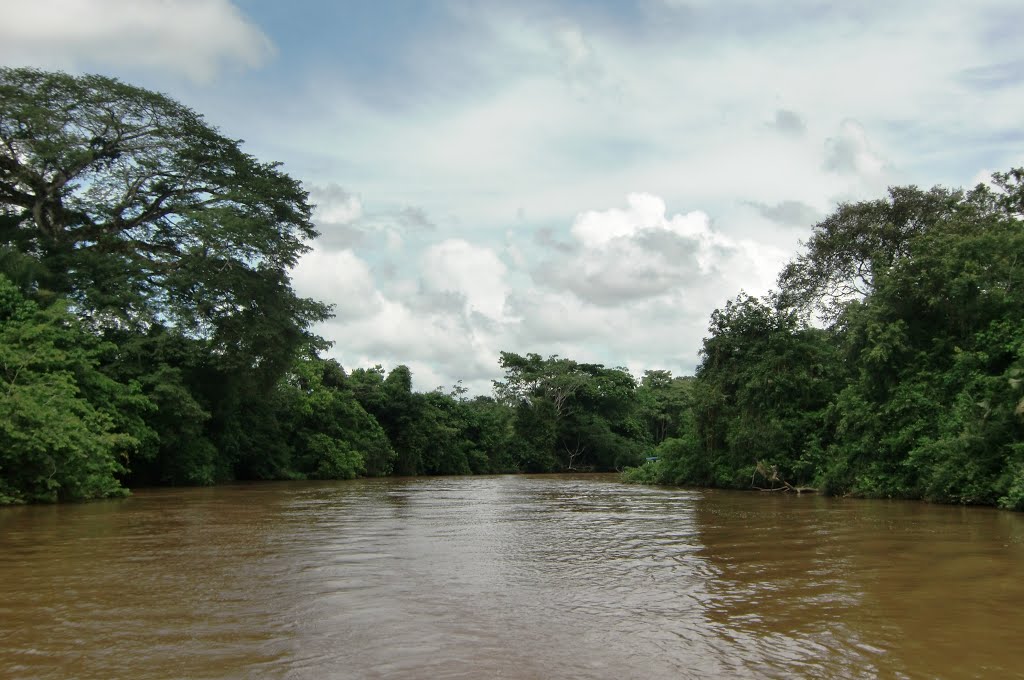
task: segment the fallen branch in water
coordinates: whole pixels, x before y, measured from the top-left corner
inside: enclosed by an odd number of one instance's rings
[[[767,466],[763,461],[758,461],[751,479],[751,488],[765,492],[773,492],[777,491],[798,493],[798,495],[804,493],[816,493],[818,490],[812,487],[801,487],[795,486],[780,477],[776,465]],[[755,479],[759,472],[761,476],[773,485],[769,488],[759,487],[754,484]],[[780,486],[774,486],[775,482],[779,482]]]

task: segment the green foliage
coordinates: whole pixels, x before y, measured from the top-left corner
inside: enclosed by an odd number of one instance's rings
[[[864,302],[848,306],[842,320],[845,357],[857,370],[834,403],[839,435],[829,454],[833,461],[825,482],[830,490],[878,496],[921,497],[935,501],[994,504],[1007,490],[1014,450],[1024,434],[1019,417],[1014,413],[1020,392],[1014,375],[1020,370],[1024,336],[1024,298],[1021,294],[1022,272],[1017,253],[1024,252],[1024,236],[1017,215],[1004,213],[1005,197],[982,188],[968,194],[955,194],[959,201],[940,218],[924,224],[901,257],[876,275],[874,292]]]
[[[1002,188],[995,192],[982,186],[970,192],[900,190],[900,196],[916,205],[941,205],[941,209],[918,211],[913,236],[906,238],[897,256],[874,268],[871,295],[846,306],[837,320],[837,339],[849,371],[847,383],[835,398],[830,414],[836,425],[834,441],[824,449],[828,464],[821,478],[824,488],[833,493],[922,498],[945,502],[994,504],[1007,497],[1014,480],[1016,453],[1024,435],[1016,406],[1021,394],[1017,380],[1024,349],[1024,297],[1021,286],[1024,276],[1018,254],[1024,251],[1024,232],[1020,228],[1019,173],[996,176]]]
[[[688,434],[682,437],[667,439],[653,451],[659,459],[659,483],[666,484],[694,486],[714,486],[714,478],[711,459],[702,448],[695,428],[691,428]]]
[[[760,300],[742,293],[713,313],[695,377],[679,377],[652,369],[638,383],[628,371],[559,357],[503,352],[493,397],[468,398],[462,387],[417,394],[407,366],[346,371],[320,354],[328,345],[309,330],[329,315],[328,306],[296,296],[288,274],[316,235],[305,191],[273,163],[259,162],[189,109],[162,95],[105,78],[0,67],[0,503],[88,499],[124,494],[122,484],[210,484],[229,479],[351,478],[356,476],[622,470],[626,481],[747,488],[761,481],[816,487],[825,493],[914,498],[1024,510],[1024,172],[1015,168],[972,190],[893,188],[880,200],[843,204],[814,227],[806,246],[780,274],[778,291]]]
[[[292,477],[292,447],[276,407],[276,386],[302,351],[325,346],[308,328],[328,315],[327,306],[295,296],[288,274],[316,233],[310,221],[311,210],[300,184],[271,164],[259,162],[185,106],[162,95],[99,76],[77,76],[26,69],[0,68],[0,269],[42,308],[65,299],[81,324],[83,347],[102,347],[94,357],[95,372],[76,375],[76,394],[114,422],[95,430],[121,432],[134,443],[119,453],[117,473],[136,483],[203,484],[230,479]],[[104,378],[128,386],[130,392],[102,389]]]
[[[998,499],[998,505],[1003,508],[1020,511],[1024,511],[1024,446],[1018,444],[1014,446],[1013,457],[1013,462],[1008,466],[1000,485],[1006,489],[1006,494]]]
[[[446,475],[479,474],[517,469],[510,448],[512,413],[487,396],[468,401],[465,397],[465,390],[457,385],[449,394],[440,389],[425,394],[413,393],[411,371],[405,366],[399,366],[387,373],[380,367],[353,370],[348,382],[359,403],[380,423],[395,451],[394,473],[399,475],[442,474]]]
[[[473,452],[470,461],[472,471],[476,474],[516,472],[518,467],[512,453],[512,445],[515,435],[514,421],[515,415],[512,410],[490,397],[479,396],[471,400],[461,401],[466,416],[467,424],[465,435],[473,445]]]
[[[346,441],[321,433],[313,433],[304,440],[305,456],[316,463],[309,476],[320,479],[351,479],[365,472],[363,457],[360,453],[351,449]]]
[[[913,240],[928,229],[930,225],[956,211],[963,194],[937,187],[928,192],[923,192],[912,186],[890,188],[888,199],[841,204],[833,214],[814,226],[812,235],[804,252],[798,255],[782,272],[779,282],[784,306],[804,311],[816,311],[827,319],[834,319],[841,314],[846,303],[869,294],[873,291],[876,277],[907,254]]]
[[[826,493],[925,499],[944,502],[1024,507],[1024,323],[1024,228],[1024,171],[995,174],[995,190],[982,185],[968,192],[908,187],[892,188],[887,199],[842,205],[815,228],[806,249],[780,275],[780,292],[762,301],[742,294],[714,312],[695,381],[688,389],[688,410],[681,400],[671,411],[692,414],[692,427],[683,426],[654,450],[660,461],[629,472],[630,480],[747,488],[768,474],[792,485],[814,485]],[[654,396],[666,379],[652,372],[637,395],[653,442],[665,417]],[[824,331],[809,324],[815,315],[831,324]]]
[[[141,427],[118,410],[145,409],[147,405],[135,386],[120,384],[99,373],[96,365],[106,348],[81,329],[62,303],[43,310],[27,298],[4,276],[0,274],[0,504],[38,501],[81,500],[125,494],[118,479],[128,454],[138,446]]]
[[[559,470],[612,470],[639,463],[642,457],[643,424],[638,415],[635,380],[624,368],[609,368],[596,364],[584,364],[554,356],[545,359],[536,354],[519,355],[502,351],[500,362],[506,373],[505,381],[495,382],[495,392],[501,402],[515,411],[513,455],[519,469],[530,472],[547,472]]]
[[[820,430],[824,412],[836,386],[836,357],[828,333],[806,326],[795,313],[742,294],[712,315],[709,337],[705,340],[693,394],[696,434],[707,459],[706,468],[687,466],[684,477],[690,484],[707,474],[716,486],[748,488],[757,461],[776,465],[785,479],[804,485],[817,471],[815,463],[803,456]]]
[[[661,469],[662,466],[660,461],[645,461],[642,465],[634,467],[626,467],[623,471],[621,477],[623,482],[631,484],[660,484],[663,475]]]
[[[669,371],[661,370],[647,370],[644,375],[636,391],[637,417],[644,431],[643,438],[656,446],[667,438],[679,436],[682,432],[684,417],[692,411],[694,386],[692,377],[673,377]]]
[[[295,473],[312,477],[347,479],[360,475],[382,476],[391,472],[395,454],[385,432],[374,418],[364,410],[350,389],[343,369],[335,361],[309,357],[295,363],[290,374],[278,389],[278,409],[284,430],[289,433],[288,448],[293,452]]]
[[[316,236],[306,195],[299,184],[270,164],[260,163],[186,107],[162,95],[99,76],[77,76],[26,69],[1,68],[0,77],[0,203],[9,219],[1,223],[0,242],[38,260],[39,286],[73,298],[78,312],[99,328],[169,323],[191,337],[206,337],[220,351],[247,365],[257,363],[278,371],[305,336],[308,325],[325,317],[327,309],[318,303],[297,298],[288,284],[287,271],[308,248],[304,242]]]

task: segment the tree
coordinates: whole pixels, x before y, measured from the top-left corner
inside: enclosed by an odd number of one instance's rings
[[[793,312],[742,293],[712,314],[708,337],[704,341],[694,394],[696,423],[702,454],[707,464],[690,466],[695,470],[707,471],[716,486],[747,486],[759,463],[776,466],[784,479],[800,483],[811,480],[821,467],[819,438],[822,433],[824,412],[835,392],[837,364],[832,343],[824,331],[806,326]]]
[[[207,400],[209,393],[201,387],[208,381],[206,344],[170,331],[162,326],[151,326],[145,334],[124,331],[116,333],[108,332],[105,337],[117,346],[101,367],[105,374],[119,381],[137,384],[155,409],[146,415],[146,424],[156,435],[145,440],[130,459],[125,480],[129,485],[208,485],[234,476],[234,471],[210,438],[211,405]]]
[[[373,416],[384,430],[396,454],[393,471],[399,475],[415,475],[424,473],[424,449],[429,443],[421,425],[425,403],[422,395],[412,392],[412,372],[404,365],[397,366],[388,373],[379,365],[369,369],[354,369],[348,381],[356,398],[365,410]]]
[[[533,472],[545,472],[557,469],[614,469],[637,462],[641,458],[637,443],[642,427],[635,417],[635,381],[625,368],[607,368],[599,364],[586,364],[555,356],[544,359],[533,352],[524,356],[502,351],[500,363],[506,372],[506,380],[493,383],[498,400],[515,409],[517,438],[513,445],[521,469]]]
[[[0,273],[0,504],[35,501],[80,500],[125,494],[119,482],[127,457],[150,433],[141,422],[139,415],[150,408],[150,403],[139,394],[138,386],[117,383],[96,370],[102,355],[108,348],[80,328],[75,320],[60,303],[43,309],[25,297],[7,278]]]
[[[295,296],[287,273],[317,234],[310,221],[311,210],[301,186],[271,163],[261,163],[241,150],[239,141],[224,137],[195,112],[165,96],[101,76],[74,76],[28,69],[1,68],[0,73],[0,216],[0,243],[38,261],[37,288],[69,296],[76,312],[95,328],[147,328],[157,323],[173,327],[186,336],[203,339],[228,362],[262,371],[271,383],[284,369],[297,347],[311,340],[307,329],[329,313],[325,305]]]
[[[907,255],[878,276],[873,294],[862,302],[848,306],[840,319],[846,362],[857,369],[835,401],[837,439],[827,453],[831,463],[825,479],[827,488],[871,495],[919,497],[948,502],[1002,504],[1017,508],[1022,499],[1018,485],[1024,468],[1024,411],[1021,407],[1024,358],[1024,231],[1020,217],[1019,187],[1010,174],[997,176],[997,190],[980,187],[962,196],[954,212],[931,221],[909,244]]]
[[[878,274],[907,255],[910,242],[933,222],[954,213],[963,196],[962,192],[936,187],[927,193],[912,186],[890,188],[888,199],[841,204],[836,211],[814,226],[812,235],[805,248],[780,274],[779,285],[784,305],[806,312],[816,312],[829,321],[836,320],[846,302],[866,296],[873,290]]]
[[[514,419],[515,413],[505,405],[488,396],[479,396],[473,399],[461,401],[467,423],[466,435],[478,453],[469,459],[475,473],[513,472],[518,469],[511,450],[515,438]]]
[[[638,416],[642,421],[651,444],[655,446],[660,445],[665,439],[679,436],[692,406],[693,377],[673,377],[670,371],[662,370],[646,370],[636,393],[636,398],[638,405]]]
[[[828,431],[818,440],[819,480],[825,491],[876,496],[924,497],[932,500],[1021,506],[1024,495],[1024,408],[1020,408],[1024,303],[1024,221],[1024,170],[993,174],[992,183],[967,190],[892,188],[886,200],[843,205],[817,227],[806,249],[780,276],[781,300],[796,311],[817,310],[828,321],[844,364],[844,380],[827,412]]]
[[[0,73],[0,267],[42,306],[65,298],[85,331],[117,344],[117,351],[99,368],[120,382],[138,384],[158,410],[146,417],[154,436],[141,443],[129,465],[133,479],[153,483],[208,483],[233,478],[271,478],[290,474],[291,450],[275,409],[275,386],[300,354],[326,346],[310,327],[329,315],[329,306],[295,295],[288,273],[316,235],[305,190],[274,163],[261,163],[203,120],[199,114],[165,96],[101,76],[74,76],[28,69],[1,68]]]
[[[279,388],[277,409],[285,425],[294,459],[294,471],[302,475],[318,478],[350,478],[360,475],[382,476],[391,473],[395,455],[384,431],[373,417],[365,411],[349,388],[343,369],[337,362],[310,356],[297,361]]]

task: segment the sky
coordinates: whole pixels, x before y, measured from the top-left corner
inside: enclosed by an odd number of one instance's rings
[[[335,304],[335,317],[317,329],[345,368],[409,365],[419,391],[462,382],[474,393],[488,394],[501,351],[558,356],[628,368],[638,378],[648,368],[693,373],[711,312],[741,292],[764,295],[819,221],[841,202],[881,198],[889,185],[973,186],[995,172],[1024,164],[1024,73],[1024,3],[982,0],[858,2],[719,0],[293,0],[36,0],[6,7],[0,30],[0,64],[110,75],[169,95],[194,109],[261,160],[278,162],[309,191],[320,236],[292,274],[298,293]]]

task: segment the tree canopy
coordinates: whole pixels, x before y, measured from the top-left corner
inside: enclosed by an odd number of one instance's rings
[[[803,251],[781,273],[778,292],[761,301],[742,295],[713,313],[696,378],[692,410],[694,433],[662,444],[662,462],[631,474],[638,480],[781,489],[810,485],[828,493],[914,498],[1024,509],[1024,278],[1024,173],[1016,168],[970,190],[893,188],[886,199],[843,205],[815,227]],[[816,317],[826,323],[822,329],[811,325]]]
[[[535,353],[501,352],[493,396],[468,397],[462,386],[416,393],[408,366],[350,369],[320,355],[328,345],[312,331],[331,309],[292,290],[289,272],[316,236],[306,192],[276,164],[259,161],[187,107],[163,95],[107,78],[0,67],[0,504],[121,496],[131,484],[210,484],[233,479],[348,479],[356,476],[622,470],[634,481],[912,498],[1024,508],[1024,170],[1012,169],[973,189],[893,187],[883,199],[842,204],[812,228],[810,238],[778,278],[778,289],[762,299],[741,292],[712,313],[694,377],[650,369],[638,380],[625,369]]]
[[[296,297],[289,284],[288,272],[316,235],[305,190],[273,163],[262,163],[241,150],[240,142],[223,136],[197,113],[163,95],[100,76],[74,76],[35,70],[2,68],[0,72],[0,200],[5,218],[0,224],[0,242],[37,263],[35,286],[73,300],[75,312],[96,328],[127,327],[144,330],[155,324],[167,325],[249,363],[272,362],[281,349],[307,339],[309,325],[326,317],[325,305]]]
[[[137,446],[124,449],[106,469],[108,478],[171,483],[206,483],[237,476],[278,476],[290,468],[290,452],[270,415],[276,387],[302,353],[326,346],[310,329],[329,315],[329,306],[295,295],[288,273],[316,235],[305,190],[274,163],[261,163],[191,110],[166,96],[104,77],[4,68],[0,70],[0,273],[42,314],[66,314],[60,325],[83,345],[109,348],[90,364],[106,379],[137,394],[146,415],[133,432]],[[104,426],[82,419],[73,428],[127,435],[114,416]],[[41,425],[22,417],[18,436],[30,437]],[[80,385],[69,383],[67,394],[90,401]],[[55,452],[41,449],[30,455],[41,459]],[[46,372],[52,386],[59,369]]]

